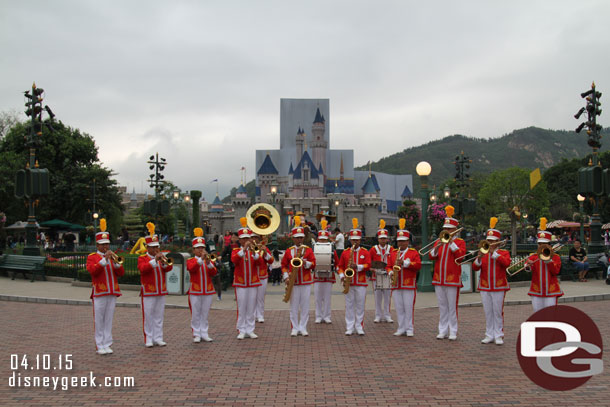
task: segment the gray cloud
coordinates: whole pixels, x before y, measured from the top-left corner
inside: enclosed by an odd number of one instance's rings
[[[578,96],[595,79],[601,91],[608,88],[610,29],[606,23],[610,5],[603,1],[517,1],[501,4],[485,1],[440,2],[390,1],[312,1],[299,4],[282,1],[175,2],[145,1],[118,2],[42,1],[16,2],[0,1],[0,45],[4,55],[0,60],[0,112],[21,107],[21,93],[34,80],[48,92],[46,101],[63,121],[94,136],[105,164],[116,171],[119,182],[139,190],[149,174],[145,158],[159,150],[169,161],[165,176],[184,189],[201,188],[209,201],[216,191],[209,181],[219,177],[221,196],[240,181],[239,167],[246,166],[249,179],[254,175],[254,149],[279,148],[279,101],[281,97],[330,98],[332,133],[331,148],[354,148],[356,164],[377,159],[414,145],[455,133],[491,138],[521,127],[572,128],[579,124],[571,117],[582,103]]]

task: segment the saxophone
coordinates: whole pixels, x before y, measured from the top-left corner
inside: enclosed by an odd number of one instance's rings
[[[285,289],[285,293],[282,301],[286,303],[290,301],[291,295],[294,285],[296,281],[297,273],[296,269],[300,268],[303,264],[302,255],[303,257],[304,248],[302,245],[297,251],[297,257],[291,258],[291,268],[288,280]]]
[[[396,249],[396,257],[395,262],[393,266],[393,274],[391,277],[391,286],[395,288],[398,287],[398,272],[403,268],[397,264],[401,258],[400,255],[400,249]]]
[[[349,292],[352,280],[355,274],[355,272],[353,268],[354,264],[353,259],[353,253],[351,248],[350,251],[350,260],[347,267],[344,272],[345,276],[343,283],[344,288],[343,290],[343,294],[348,294]]]

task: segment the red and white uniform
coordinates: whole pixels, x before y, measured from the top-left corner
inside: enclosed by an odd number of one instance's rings
[[[208,337],[208,318],[209,312],[215,291],[212,281],[212,279],[218,272],[214,264],[210,262],[205,262],[201,257],[194,257],[187,260],[187,269],[190,273],[189,302],[192,317],[191,321],[192,335],[195,337]]]
[[[373,282],[375,301],[375,320],[381,320],[392,321],[390,311],[391,305],[390,301],[391,295],[391,289],[378,289],[377,284],[377,273],[380,272],[387,274],[385,268],[376,269],[371,267],[371,279]],[[382,262],[387,264],[389,260],[392,249],[389,243],[382,247],[382,246],[378,244],[370,248],[369,252],[371,264],[376,261]]]
[[[314,273],[314,286],[315,308],[315,312],[316,324],[323,320],[327,323],[331,323],[331,309],[332,287],[335,282],[336,282],[335,273],[336,268],[339,261],[336,251],[333,249],[331,254],[332,258],[331,277],[318,277],[317,273]],[[319,243],[327,243],[327,241],[320,240]],[[316,264],[320,263],[316,257]]]
[[[511,262],[510,253],[505,250],[498,249],[491,253],[487,253],[480,258],[475,260],[472,267],[473,271],[481,270],[478,286],[478,290],[480,291],[486,319],[486,337],[492,339],[504,338],[503,325],[503,308],[506,291],[511,290],[508,283],[506,271]]]
[[[563,296],[557,277],[561,269],[561,261],[560,256],[555,254],[550,260],[545,262],[539,258],[536,253],[528,258],[534,262],[531,267],[532,275],[530,290],[528,294],[532,298],[532,302],[535,312],[543,308],[556,305],[558,297]]]
[[[125,272],[123,266],[107,260],[100,251],[88,255],[86,267],[91,276],[92,282],[92,291],[91,295],[94,311],[94,326],[96,346],[97,350],[109,348],[112,344],[112,325],[117,296],[121,296],[118,278],[124,275]]]
[[[165,302],[165,296],[168,294],[166,284],[166,273],[172,269],[172,266],[158,263],[155,258],[147,253],[138,258],[138,266],[141,276],[141,295],[143,318],[143,330],[145,343],[156,343],[163,342],[163,326]]]
[[[348,294],[345,295],[346,311],[345,315],[347,330],[348,332],[353,330],[362,331],[364,324],[363,324],[367,284],[366,272],[370,267],[370,257],[369,252],[365,249],[358,247],[358,249],[349,248],[344,250],[339,261],[338,270],[340,277],[344,276],[345,269],[347,269],[351,258],[353,262],[353,268],[355,272]]]
[[[397,286],[392,288],[392,298],[394,299],[398,322],[397,335],[409,333],[411,336],[414,332],[414,328],[413,324],[414,318],[414,306],[416,299],[416,291],[417,273],[421,268],[421,259],[418,251],[412,248],[408,248],[404,250],[396,249],[391,253],[386,270],[393,275],[393,267],[397,258],[401,259],[403,262],[396,278],[397,282]]]
[[[265,252],[259,259],[256,264],[261,285],[257,287],[257,293],[256,308],[255,317],[259,322],[263,322],[264,320],[265,295],[267,287],[269,274],[268,273],[269,264],[270,266],[273,262],[273,257],[269,249],[265,246]]]
[[[235,288],[238,309],[237,322],[236,327],[240,334],[250,334],[254,332],[255,326],[256,301],[257,297],[257,289],[261,284],[257,264],[260,255],[254,253],[250,250],[245,250],[241,248],[234,248],[231,255],[231,260],[235,266],[234,273],[233,287]]]
[[[288,278],[291,272],[296,273],[296,280],[291,294],[290,303],[290,318],[292,329],[301,332],[306,332],[309,315],[309,308],[311,289],[314,277],[312,271],[315,269],[316,261],[313,251],[309,246],[302,245],[298,247],[293,246],[286,250],[281,262],[281,265],[284,279]],[[303,265],[298,268],[293,268],[291,264],[291,260],[299,256],[303,261]]]
[[[466,253],[466,248],[464,240],[457,238],[446,244],[442,244],[440,240],[436,242],[433,249],[430,253],[429,258],[435,262],[432,283],[435,287],[435,291],[439,306],[439,335],[457,336],[458,326],[458,321],[457,306],[459,299],[459,290],[462,286],[461,279],[461,267],[455,263],[455,259]]]

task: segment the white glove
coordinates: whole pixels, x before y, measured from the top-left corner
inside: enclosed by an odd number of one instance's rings
[[[435,249],[431,250],[430,254],[432,257],[436,257],[437,255],[437,248],[433,248]]]
[[[459,248],[455,242],[451,242],[451,244],[449,246],[451,251],[454,252],[458,250]]]
[[[99,263],[102,267],[105,267],[108,263],[106,257],[103,256]]]
[[[198,257],[197,256],[197,261],[199,265],[203,265],[204,264],[204,260],[202,258]]]
[[[393,271],[389,271],[388,276],[389,274],[390,279],[393,275],[395,273]]]
[[[495,260],[496,259],[499,257],[500,257],[500,255],[498,251],[494,251],[494,252],[491,257]]]
[[[253,259],[255,260],[258,260],[260,257],[258,253],[256,253],[253,255]]]
[[[304,263],[304,268],[306,269],[310,269],[312,267],[313,263],[309,261],[305,260]]]
[[[285,273],[284,271],[283,276],[284,281],[288,280],[289,279],[289,275],[286,271]]]
[[[339,277],[341,280],[342,282],[345,278],[345,275],[343,273],[339,273]]]
[[[476,260],[474,262],[475,265],[479,266],[481,265],[481,261],[480,258],[476,258]]]
[[[405,268],[408,268],[410,266],[411,260],[408,258],[403,261],[403,266],[401,267]]]
[[[362,271],[364,269],[363,265],[357,265],[357,271]]]
[[[156,267],[157,265],[157,263],[155,259],[153,259],[149,261],[149,263],[152,267]]]
[[[238,254],[240,257],[244,257],[245,255],[245,253],[242,247],[238,253]]]

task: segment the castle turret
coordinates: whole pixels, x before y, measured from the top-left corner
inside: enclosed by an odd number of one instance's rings
[[[299,125],[299,128],[295,139],[296,149],[296,161],[298,162],[301,158],[303,154],[304,150],[304,145],[306,137],[304,130],[302,130]]]
[[[322,173],[326,174],[326,153],[328,148],[328,144],[325,139],[325,119],[318,107],[312,127],[312,136],[313,140],[310,145],[312,150],[312,159],[316,167],[322,166]]]

